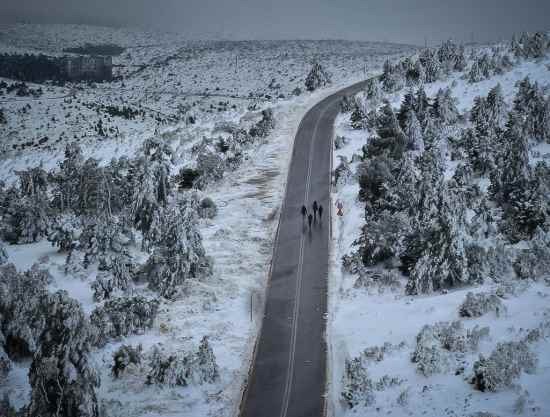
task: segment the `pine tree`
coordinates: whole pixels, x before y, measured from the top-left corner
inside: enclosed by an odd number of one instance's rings
[[[470,70],[468,74],[468,82],[473,84],[481,81],[484,79],[480,65],[477,59],[472,63]]]
[[[423,87],[421,86],[417,91],[416,96],[414,101],[415,105],[414,109],[417,117],[422,127],[426,127],[426,120],[429,114],[430,104],[429,100]]]
[[[493,122],[495,126],[499,126],[505,121],[506,109],[506,104],[502,93],[502,89],[500,83],[499,83],[489,91],[487,98],[487,103],[489,112],[489,118],[488,120]]]
[[[8,255],[6,250],[5,247],[4,243],[0,240],[0,265],[7,263],[8,259]]]
[[[390,102],[386,102],[381,108],[377,121],[377,126],[376,130],[379,137],[382,138],[387,138],[396,137],[401,130],[396,116]]]
[[[196,227],[196,210],[187,203],[166,208],[163,214],[163,222],[160,226],[160,238],[155,249],[144,267],[143,273],[148,281],[150,288],[157,291],[163,296],[169,298],[175,296],[179,288],[186,279],[198,277],[208,272],[210,268],[210,263],[206,256],[201,236]]]
[[[402,129],[405,129],[405,126],[409,111],[412,110],[414,111],[416,106],[415,98],[414,94],[412,90],[408,90],[405,94],[401,103],[400,109],[398,113],[397,118]]]
[[[48,318],[39,341],[39,348],[35,355],[29,371],[29,381],[32,389],[28,415],[32,417],[56,417],[61,415],[79,417],[97,417],[99,413],[95,390],[99,385],[99,380],[88,361],[90,333],[89,324],[79,303],[69,297],[64,290],[45,297],[43,316]]]
[[[331,83],[330,76],[321,65],[319,62],[315,61],[312,66],[311,70],[306,78],[305,83],[306,89],[309,91],[313,91],[321,87],[325,86]]]
[[[459,113],[455,103],[457,102],[456,98],[452,97],[452,92],[450,88],[443,89],[445,90],[440,89],[435,97],[433,105],[431,111],[432,115],[436,120],[445,125],[452,124],[456,123],[458,119]]]
[[[425,73],[425,82],[430,83],[437,81],[441,76],[441,69],[439,61],[436,56],[436,52],[432,50],[428,49],[424,49],[420,54],[419,59],[424,69]]]
[[[454,190],[448,186],[439,190],[435,214],[426,219],[423,223],[424,230],[422,234],[425,240],[423,244],[424,248],[415,264],[411,267],[406,289],[408,294],[415,294],[428,293],[446,288],[450,288],[470,283],[464,240],[465,210],[464,204]],[[434,213],[432,208],[429,212]]]
[[[366,129],[367,127],[367,117],[360,106],[356,103],[353,108],[353,110],[350,116],[350,123],[352,128],[355,129],[359,130]]]
[[[503,203],[508,200],[511,189],[517,181],[522,181],[529,177],[528,139],[523,129],[520,117],[515,112],[510,112],[501,143],[501,149],[497,157],[496,168],[491,174],[491,185],[489,190],[492,195],[498,202]]]
[[[219,372],[218,367],[214,353],[208,341],[208,337],[204,336],[201,341],[197,354],[198,370],[200,377],[200,383],[212,383],[219,379]]]
[[[422,153],[424,150],[424,143],[422,134],[422,130],[419,122],[413,109],[408,112],[405,124],[404,133],[408,139],[408,143],[407,145],[408,149]]]
[[[457,49],[455,58],[454,63],[454,71],[462,72],[466,69],[467,65],[467,63],[465,55],[465,49],[463,45],[459,45],[461,46]]]

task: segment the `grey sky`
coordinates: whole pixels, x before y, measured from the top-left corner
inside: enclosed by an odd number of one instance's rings
[[[427,37],[431,44],[450,37],[457,40],[469,40],[472,32],[476,41],[485,41],[511,37],[514,32],[550,29],[550,0],[525,0],[521,1],[497,0],[255,0],[0,0],[0,20],[4,22],[22,21],[39,22],[103,24],[119,26],[138,26],[185,33],[191,38],[274,39],[341,39],[380,40],[422,44]]]

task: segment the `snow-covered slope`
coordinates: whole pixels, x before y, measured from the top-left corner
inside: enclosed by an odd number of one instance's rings
[[[373,415],[412,416],[469,416],[479,412],[502,417],[515,415],[544,416],[550,413],[549,387],[550,383],[550,351],[548,340],[550,288],[542,276],[523,281],[504,275],[494,280],[485,275],[483,284],[465,286],[417,296],[408,295],[405,287],[407,279],[398,270],[399,259],[390,259],[366,268],[366,280],[363,274],[351,273],[342,266],[342,258],[358,249],[354,242],[361,237],[366,215],[364,201],[359,201],[359,178],[364,147],[376,130],[353,129],[350,124],[350,112],[338,115],[335,134],[346,138],[339,140],[334,155],[334,167],[349,166],[349,178],[342,169],[341,180],[335,185],[332,199],[343,203],[344,215],[333,217],[333,252],[330,276],[329,317],[329,337],[331,372],[331,416]],[[528,77],[547,93],[550,85],[550,60],[547,56],[539,59],[522,60],[510,70],[477,83],[469,83],[464,73],[452,73],[446,80],[423,85],[428,97],[433,99],[441,88],[451,87],[459,113],[467,115],[460,125],[465,125],[476,97],[485,97],[491,89],[500,84],[507,109],[511,109],[514,98],[518,90],[517,83]],[[524,340],[532,329],[541,329],[542,338],[530,346],[539,361],[536,371],[522,372],[512,386],[495,392],[476,390],[469,382],[473,374],[473,365],[480,355],[489,356],[498,343]],[[422,374],[413,360],[421,330],[428,324],[460,321],[466,330],[489,327],[489,336],[481,338],[479,346],[461,351],[452,358],[450,367],[428,376]],[[478,317],[464,318],[458,313],[469,292],[500,294],[501,308]],[[532,166],[537,161],[548,161],[550,149],[548,143],[536,143],[532,140],[530,156]],[[446,180],[453,178],[458,162],[442,144]],[[408,88],[385,96],[395,109],[399,109]],[[490,179],[475,176],[473,180],[485,193]],[[350,408],[345,392],[352,392],[360,398],[359,403]],[[432,359],[435,365],[451,348],[447,347],[433,354]],[[530,244],[524,241],[510,247],[525,248]],[[507,285],[518,287],[513,294],[504,289]],[[446,132],[456,139],[456,126]],[[368,224],[363,236],[374,233]],[[345,378],[352,375],[362,375],[364,379]],[[354,374],[353,365],[363,370]],[[506,362],[514,362],[510,355]],[[398,214],[393,214],[396,223]]]

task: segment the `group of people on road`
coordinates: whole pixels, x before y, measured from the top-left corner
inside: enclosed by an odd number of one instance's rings
[[[317,213],[319,216],[319,221],[322,221],[323,206],[317,203],[317,201],[314,201],[312,205],[313,213],[312,215],[310,211],[308,214],[308,209],[304,204],[303,207],[302,205],[301,212],[304,224],[307,216],[308,225],[311,230],[312,222],[317,222]]]

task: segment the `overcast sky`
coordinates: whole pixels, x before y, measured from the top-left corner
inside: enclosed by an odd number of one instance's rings
[[[0,0],[0,20],[4,22],[24,21],[30,22],[81,23],[122,26],[137,26],[185,33],[191,38],[266,39],[346,39],[393,41],[397,42],[423,44],[425,38],[433,43],[449,38],[461,41],[468,40],[473,36],[476,41],[485,41],[511,37],[513,33],[523,31],[550,30],[550,0],[375,0]]]

